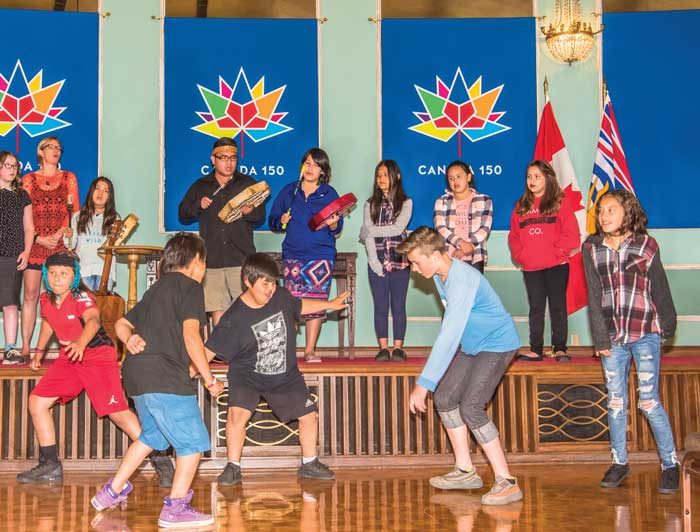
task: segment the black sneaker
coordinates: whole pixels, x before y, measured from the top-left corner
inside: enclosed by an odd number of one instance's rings
[[[217,482],[219,485],[228,486],[239,484],[242,482],[241,466],[228,462],[225,467],[224,471],[217,477]]]
[[[405,361],[407,357],[406,353],[403,349],[399,348],[395,348],[392,353],[392,361],[399,362],[403,362]]]
[[[298,476],[302,478],[325,480],[331,480],[335,479],[335,476],[328,466],[322,463],[316,458],[311,462],[304,464],[302,464],[298,470]]]
[[[674,467],[662,470],[660,483],[658,489],[659,492],[665,494],[671,494],[677,492],[679,488],[679,466],[675,465]]]
[[[606,472],[600,483],[600,486],[606,488],[611,488],[618,487],[621,482],[629,475],[630,469],[628,464],[620,465],[622,464],[613,464]]]
[[[21,483],[57,483],[63,481],[63,472],[61,462],[47,461],[41,457],[39,463],[39,464],[33,468],[17,475],[17,481]]]
[[[150,461],[159,478],[159,487],[169,488],[172,486],[175,471],[170,457],[160,454],[154,454],[150,456]]]
[[[554,357],[557,362],[567,362],[571,361],[571,356],[565,351],[557,351],[554,353]]]
[[[25,359],[18,350],[14,348],[11,348],[4,352],[4,356],[2,362],[3,365],[10,365],[23,364],[27,361]]]
[[[389,350],[387,349],[381,349],[375,356],[375,360],[381,362],[387,362],[391,360],[391,354]]]

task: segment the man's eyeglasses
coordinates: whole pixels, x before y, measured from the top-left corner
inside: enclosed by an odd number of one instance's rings
[[[214,157],[218,160],[225,162],[236,162],[237,160],[237,155],[233,155],[229,156],[225,155],[215,155]]]
[[[12,169],[19,170],[19,168],[20,168],[18,164],[4,163],[2,165],[5,169],[12,170]]]
[[[56,150],[60,152],[63,152],[63,148],[61,146],[54,144],[45,144],[42,149]]]

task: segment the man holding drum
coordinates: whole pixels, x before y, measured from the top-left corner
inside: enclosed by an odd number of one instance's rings
[[[247,205],[241,207],[242,217],[229,223],[221,220],[218,214],[228,201],[248,187],[257,183],[254,179],[237,171],[237,158],[238,150],[236,140],[223,136],[214,143],[211,155],[212,172],[196,181],[189,189],[179,206],[179,217],[181,222],[187,224],[199,221],[199,233],[206,243],[207,250],[206,271],[203,283],[205,296],[205,308],[212,316],[213,323],[216,325],[224,312],[241,293],[241,267],[246,258],[256,252],[253,237],[254,227],[265,220],[264,204],[254,207]]]

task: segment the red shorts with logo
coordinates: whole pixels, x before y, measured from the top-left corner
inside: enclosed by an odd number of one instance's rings
[[[84,389],[99,417],[129,409],[122,385],[120,369],[115,355],[113,359],[105,357],[90,357],[80,362],[72,362],[64,356],[60,356],[49,368],[33,390],[32,394],[42,397],[58,397],[59,403],[66,403],[77,397]]]

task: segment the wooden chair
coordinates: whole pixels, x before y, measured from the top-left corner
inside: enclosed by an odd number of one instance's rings
[[[691,480],[700,478],[700,432],[691,433],[686,436],[685,445],[686,454],[682,463],[682,499],[684,523],[684,531],[688,532],[692,532],[691,494]]]

